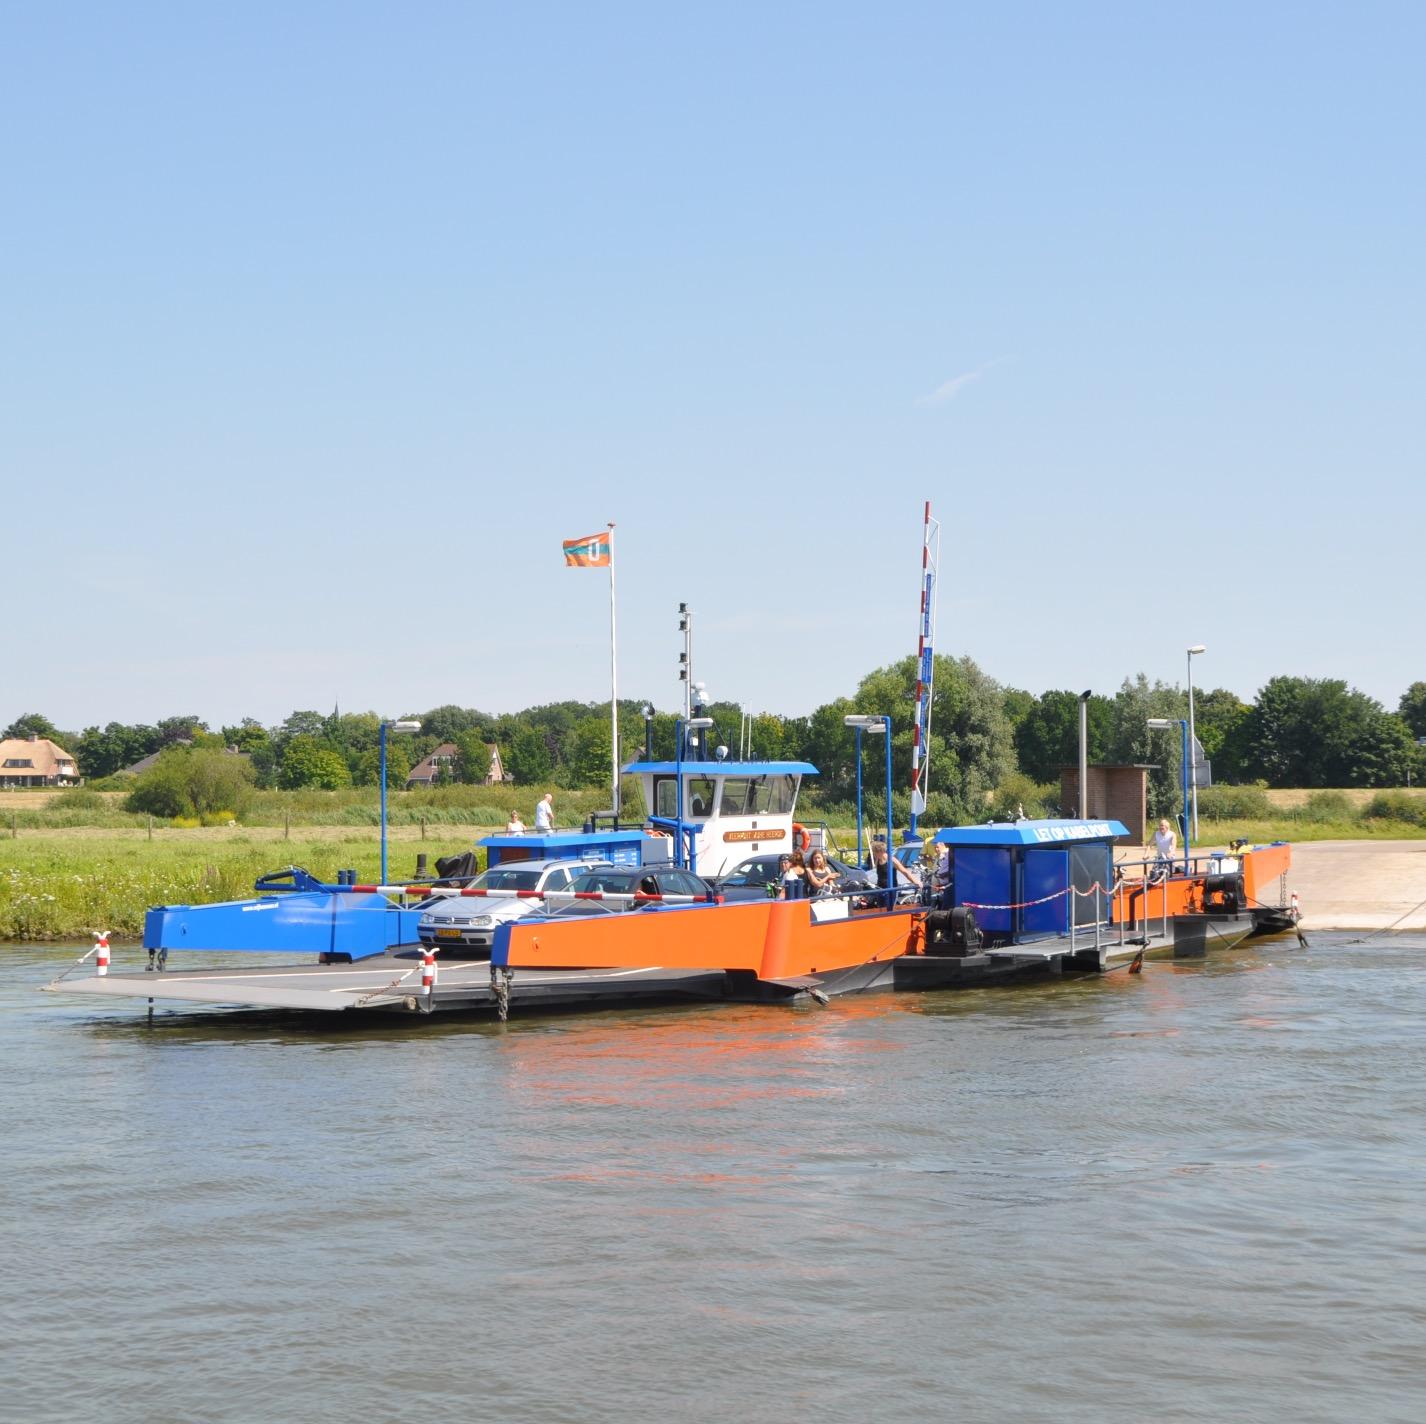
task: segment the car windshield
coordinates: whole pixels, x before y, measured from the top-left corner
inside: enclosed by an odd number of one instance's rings
[[[472,882],[472,888],[495,890],[536,890],[542,873],[540,869],[520,869],[497,867],[484,872]]]
[[[725,883],[732,885],[765,885],[777,868],[776,860],[770,861],[764,858],[756,858],[740,863],[725,879]]]
[[[615,894],[633,894],[637,888],[638,877],[627,873],[611,872],[591,872],[579,876],[570,887],[573,892],[599,892]]]

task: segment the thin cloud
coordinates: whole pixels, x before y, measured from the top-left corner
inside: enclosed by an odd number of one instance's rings
[[[916,399],[915,404],[922,407],[940,407],[954,400],[965,387],[981,379],[984,374],[995,367],[1008,361],[1010,357],[1001,357],[987,362],[972,370],[952,377],[944,382],[933,391]]]

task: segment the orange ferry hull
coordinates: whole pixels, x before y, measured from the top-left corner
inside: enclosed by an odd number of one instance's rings
[[[767,900],[592,917],[515,921],[497,935],[491,964],[511,968],[619,968],[658,967],[742,971],[766,981],[827,974],[886,962],[921,949],[924,915],[915,908],[853,914],[844,918],[814,919],[813,908],[829,902]]]

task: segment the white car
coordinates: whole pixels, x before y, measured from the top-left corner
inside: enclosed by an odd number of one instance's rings
[[[606,867],[608,862],[581,860],[551,860],[498,865],[479,874],[467,888],[490,891],[486,896],[444,896],[424,911],[417,926],[421,943],[434,947],[476,950],[488,956],[497,926],[544,908],[546,902],[537,895],[517,893],[567,890],[575,879],[589,871]]]

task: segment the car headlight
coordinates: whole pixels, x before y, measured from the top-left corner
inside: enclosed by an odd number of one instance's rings
[[[486,914],[472,917],[469,922],[472,927],[481,928],[486,928],[491,926],[494,922],[493,916]]]

